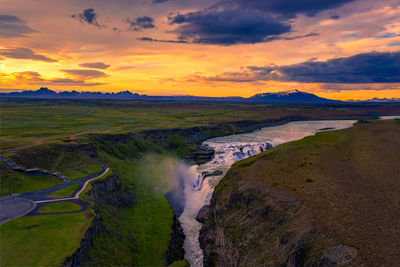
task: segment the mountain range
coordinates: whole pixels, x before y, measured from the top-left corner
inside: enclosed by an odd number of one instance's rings
[[[185,95],[187,96],[151,96],[143,94],[133,93],[127,90],[115,93],[89,92],[68,91],[56,92],[45,87],[43,87],[38,90],[27,90],[19,92],[0,93],[0,97],[19,98],[55,99],[104,99],[127,100],[154,100],[185,101],[197,101],[220,102],[234,102],[257,103],[339,103],[343,101],[328,99],[294,89],[294,90],[270,93],[263,93],[257,94],[248,98],[238,97],[204,97]],[[360,101],[351,100],[348,102],[400,102],[400,99],[381,99],[373,98],[375,99]]]
[[[187,101],[203,101],[226,102],[261,102],[284,103],[330,103],[339,102],[339,101],[322,98],[315,95],[295,90],[272,93],[267,93],[257,94],[249,98],[235,97],[202,97],[186,95],[188,96],[156,96],[142,95],[128,91],[123,91],[116,93],[88,92],[66,91],[60,92],[56,92],[45,87],[43,87],[36,91],[28,90],[19,92],[0,93],[0,97],[25,98],[56,99],[106,99],[129,100],[164,100]]]

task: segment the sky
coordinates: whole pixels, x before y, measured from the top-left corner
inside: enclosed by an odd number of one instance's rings
[[[68,90],[114,92],[129,90],[140,94],[157,95],[236,96],[248,97],[258,93],[297,89],[324,97],[339,100],[400,97],[400,0],[201,0],[0,0],[0,92],[37,89],[43,86],[56,91]]]

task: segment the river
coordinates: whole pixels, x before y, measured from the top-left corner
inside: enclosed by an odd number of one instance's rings
[[[318,131],[337,130],[351,127],[357,121],[353,120],[325,120],[321,121],[301,121],[291,122],[281,126],[267,127],[251,133],[225,136],[211,139],[202,143],[215,149],[215,157],[210,161],[201,165],[197,165],[187,166],[184,189],[185,201],[184,210],[179,218],[185,235],[184,247],[185,253],[185,257],[191,265],[196,267],[203,266],[203,253],[199,243],[199,234],[202,224],[195,219],[199,211],[204,205],[208,205],[211,199],[214,188],[224,176],[231,166],[235,162],[257,154],[271,147],[287,142],[298,140],[311,135],[315,135]],[[218,170],[222,171],[222,175],[203,177],[204,172],[212,172]],[[391,119],[398,118],[398,116],[385,116],[380,119]]]

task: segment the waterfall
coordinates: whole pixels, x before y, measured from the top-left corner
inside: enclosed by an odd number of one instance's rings
[[[203,266],[203,252],[200,247],[199,240],[199,234],[202,224],[197,221],[196,217],[199,211],[204,205],[209,205],[214,188],[219,182],[234,162],[238,161],[257,154],[282,143],[301,139],[306,136],[313,135],[325,129],[341,129],[351,127],[355,121],[353,120],[333,120],[331,121],[310,121],[292,122],[284,125],[264,128],[253,133],[234,135],[210,139],[204,142],[203,145],[207,145],[211,147],[216,151],[213,159],[205,164],[199,165],[186,166],[180,171],[184,172],[183,187],[184,203],[183,212],[179,217],[185,236],[184,246],[185,256],[191,266],[199,267]],[[219,175],[206,176],[206,173],[215,173]]]

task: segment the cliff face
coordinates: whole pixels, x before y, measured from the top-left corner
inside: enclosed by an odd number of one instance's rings
[[[236,186],[228,193],[223,189],[214,196],[211,205],[203,208],[200,212],[197,219],[204,224],[200,234],[201,246],[204,252],[204,266],[269,266],[279,264],[285,266],[298,266],[318,264],[319,260],[313,252],[315,246],[319,245],[318,230],[311,225],[307,216],[307,208],[292,196],[282,194],[273,190],[260,190],[256,188],[248,188],[244,190]],[[220,195],[227,193],[226,197]]]
[[[374,122],[339,131],[322,133],[299,141],[285,144],[235,164],[215,189],[210,205],[203,208],[199,213],[197,219],[204,224],[200,233],[200,243],[204,253],[204,266],[394,266],[400,264],[400,255],[393,245],[399,241],[400,231],[395,222],[400,220],[398,211],[400,196],[392,192],[399,192],[398,174],[400,170],[397,160],[400,156],[400,123]]]
[[[172,234],[171,239],[167,253],[165,256],[164,260],[166,267],[175,261],[183,260],[184,258],[184,254],[183,245],[185,237],[182,226],[176,216],[174,216],[174,222],[172,228]]]
[[[94,203],[94,208],[96,215],[94,219],[92,220],[91,225],[86,232],[85,236],[81,242],[80,248],[70,257],[65,260],[63,266],[82,266],[84,262],[95,262],[88,254],[89,249],[93,247],[93,241],[96,235],[101,232],[107,232],[107,227],[103,224],[100,206],[106,203],[116,206],[121,206],[132,205],[132,199],[122,197],[119,193],[121,190],[121,183],[118,173],[115,172],[103,180],[95,181],[91,184],[92,188],[89,193],[90,201]]]
[[[264,127],[280,125],[293,121],[306,120],[308,117],[300,116],[285,116],[280,118],[257,121],[248,120],[216,123],[214,125],[185,128],[159,129],[157,130],[145,130],[137,134],[132,133],[120,134],[94,134],[93,137],[97,140],[102,140],[110,142],[114,144],[119,143],[125,144],[129,142],[133,139],[139,139],[141,138],[158,140],[167,146],[168,142],[164,142],[171,136],[176,135],[182,136],[187,144],[198,144],[210,138],[232,134],[247,133]]]

